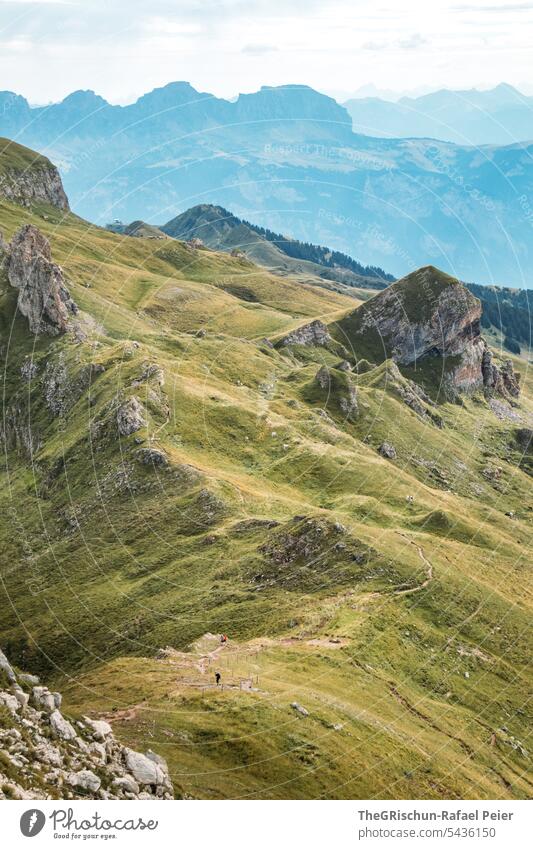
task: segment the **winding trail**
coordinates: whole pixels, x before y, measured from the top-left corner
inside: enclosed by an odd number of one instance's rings
[[[426,568],[427,572],[427,577],[418,586],[405,589],[397,589],[392,593],[397,596],[402,595],[409,595],[419,592],[428,586],[433,579],[433,567],[430,561],[427,559],[421,546],[420,546],[404,534],[398,531],[397,533],[411,545],[415,546],[419,556]]]

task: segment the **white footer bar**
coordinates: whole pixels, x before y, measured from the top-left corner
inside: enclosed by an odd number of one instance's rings
[[[107,801],[45,802],[7,801],[0,803],[0,844],[7,848],[29,846],[40,849],[65,845],[115,846],[119,849],[134,847],[193,847],[215,846],[219,849],[342,849],[349,847],[360,849],[380,849],[384,847],[485,847],[489,849],[520,849],[529,845],[533,827],[531,802],[483,801],[442,802],[426,801],[250,801],[138,801]]]

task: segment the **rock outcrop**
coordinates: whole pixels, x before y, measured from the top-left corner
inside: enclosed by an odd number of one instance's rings
[[[118,407],[117,414],[117,425],[118,431],[121,436],[127,436],[136,432],[146,425],[145,411],[137,396],[131,396]]]
[[[487,348],[484,349],[482,360],[482,366],[483,384],[488,395],[496,393],[509,398],[515,398],[519,396],[520,392],[520,373],[514,372],[512,362],[510,359],[505,360],[500,366],[494,365],[492,352]]]
[[[12,202],[28,207],[35,203],[45,203],[65,211],[69,211],[69,203],[57,168],[46,158],[14,142],[6,140],[0,140],[0,196]]]
[[[315,320],[298,328],[291,332],[280,341],[279,345],[284,347],[292,345],[302,345],[306,346],[313,345],[324,346],[330,343],[332,339],[327,326],[319,320]]]
[[[349,420],[357,418],[358,410],[357,388],[351,382],[350,373],[340,369],[332,369],[323,365],[318,371],[312,383],[303,391],[308,400],[320,400],[330,414],[336,410]]]
[[[143,465],[152,466],[155,468],[160,468],[168,466],[168,459],[165,453],[159,449],[148,447],[146,448],[140,448],[136,453],[137,458]]]
[[[378,451],[379,451],[380,455],[388,459],[397,459],[397,453],[395,447],[391,443],[387,442],[383,442],[379,447]]]
[[[173,791],[166,762],[152,751],[142,754],[120,744],[116,739],[108,722],[87,717],[77,721],[67,720],[60,711],[61,695],[39,684],[36,677],[16,673],[4,654],[0,651],[0,745],[4,756],[0,764],[0,799],[172,799]]]
[[[492,357],[480,333],[481,303],[461,282],[429,265],[420,269],[393,284],[337,323],[333,329],[333,335],[343,344],[354,349],[357,354],[378,362],[391,357],[399,365],[420,365],[421,361],[435,362],[434,373],[447,397],[453,397],[459,393],[470,393],[483,388],[516,396],[519,392],[518,382],[512,371],[510,363],[499,369],[492,365]]]
[[[36,335],[44,333],[51,335],[57,335],[65,332],[68,328],[70,318],[78,312],[77,306],[70,296],[61,267],[52,262],[49,242],[39,229],[32,225],[25,225],[16,233],[7,249],[4,263],[10,284],[19,291],[17,305],[22,315],[28,319],[30,331]]]

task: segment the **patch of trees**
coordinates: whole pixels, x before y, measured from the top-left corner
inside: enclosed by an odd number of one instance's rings
[[[533,290],[526,290],[512,289],[507,287],[483,286],[476,284],[467,284],[469,290],[482,301],[482,314],[481,323],[482,327],[495,327],[504,334],[504,346],[513,353],[520,353],[521,343],[527,347],[531,347],[532,335],[531,318],[533,306]]]
[[[328,268],[340,268],[349,270],[361,276],[373,278],[385,282],[394,282],[395,278],[379,267],[373,266],[364,266],[351,257],[341,252],[322,246],[289,238],[265,228],[251,224],[250,222],[244,221],[247,226],[267,240],[273,243],[287,255],[293,258],[312,262]]]

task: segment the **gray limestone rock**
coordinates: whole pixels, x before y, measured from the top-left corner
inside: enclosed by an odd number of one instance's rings
[[[284,347],[292,345],[301,345],[310,346],[314,345],[321,346],[325,346],[333,340],[327,326],[318,319],[296,329],[283,338],[279,344]]]
[[[117,428],[121,436],[127,436],[136,432],[146,425],[145,411],[137,396],[132,396],[122,403],[117,410]]]
[[[57,335],[63,333],[67,330],[70,317],[77,313],[78,309],[71,297],[66,286],[62,269],[56,264],[52,262],[49,242],[35,226],[29,224],[23,226],[14,236],[8,248],[5,264],[9,283],[19,291],[17,305],[21,314],[27,318],[31,332],[37,335],[42,334]]]
[[[53,734],[57,737],[64,740],[71,740],[76,738],[77,734],[74,728],[69,721],[65,719],[57,709],[50,714],[50,724]]]
[[[396,459],[397,455],[396,449],[391,443],[387,442],[383,442],[379,447],[378,452],[384,457],[390,459]]]

